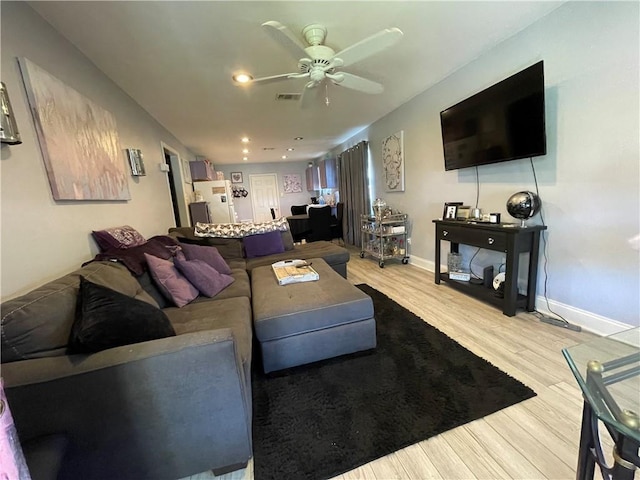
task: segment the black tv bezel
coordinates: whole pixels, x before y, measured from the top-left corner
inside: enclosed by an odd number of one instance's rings
[[[499,163],[526,158],[542,156],[547,154],[546,129],[546,112],[545,107],[546,103],[544,73],[544,61],[541,60],[490,86],[476,93],[445,109],[440,112],[441,138],[443,148],[443,152],[445,171],[449,171],[480,166],[483,165]],[[524,76],[526,72],[539,68],[540,71],[538,76],[541,82],[542,106],[542,150],[521,155],[517,155],[495,159],[487,159],[483,161],[475,161],[471,164],[458,166],[453,166],[447,162],[444,152],[445,146],[443,124],[443,116],[446,112],[461,106],[467,103],[472,103],[479,98],[492,95],[490,92],[503,88],[505,84],[520,80],[517,78]]]

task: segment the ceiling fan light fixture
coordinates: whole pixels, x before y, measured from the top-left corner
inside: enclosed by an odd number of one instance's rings
[[[234,74],[232,77],[233,81],[239,84],[246,84],[250,83],[253,79],[251,75],[247,73],[242,72],[240,73]]]
[[[297,137],[295,137],[294,140],[297,141],[303,140],[303,137],[299,136]]]

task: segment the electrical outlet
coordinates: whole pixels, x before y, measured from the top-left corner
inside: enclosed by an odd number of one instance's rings
[[[411,237],[407,238],[407,244],[410,245],[411,245],[411,238],[409,238]]]

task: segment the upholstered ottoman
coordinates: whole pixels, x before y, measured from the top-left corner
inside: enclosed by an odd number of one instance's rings
[[[319,258],[308,259],[319,275],[319,280],[280,286],[270,265],[254,268],[251,273],[253,317],[256,337],[260,344],[263,366],[265,373],[376,347],[376,330],[372,299],[334,271],[325,261]]]

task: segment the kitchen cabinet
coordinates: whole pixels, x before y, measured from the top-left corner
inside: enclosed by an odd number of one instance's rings
[[[306,168],[306,177],[307,191],[315,191],[320,189],[319,170],[317,166],[311,166]]]
[[[336,158],[328,158],[320,161],[318,167],[319,172],[320,188],[338,188],[337,179]]]

